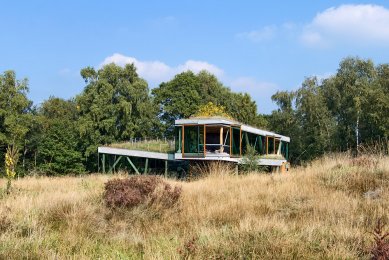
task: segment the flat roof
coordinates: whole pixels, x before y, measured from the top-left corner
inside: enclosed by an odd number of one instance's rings
[[[98,147],[98,153],[100,153],[116,155],[139,157],[156,159],[167,160],[174,160],[174,154],[154,152],[145,151],[139,150],[135,150],[119,148],[108,147],[100,146],[102,147]]]
[[[233,120],[222,118],[191,118],[187,119],[181,119],[175,120],[175,126],[184,125],[232,125],[241,126],[242,131],[244,131],[264,136],[271,136],[279,138],[283,141],[288,142],[290,142],[290,137],[284,136],[270,131],[264,130],[247,125],[238,122]]]

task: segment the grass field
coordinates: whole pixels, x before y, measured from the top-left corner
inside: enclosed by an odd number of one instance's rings
[[[105,181],[119,176],[107,175],[93,175],[81,177],[30,177],[14,181],[12,194],[0,197],[0,259],[40,259],[44,258],[57,259],[69,258],[80,259],[231,259],[353,259],[357,258],[370,259],[369,251],[373,243],[371,232],[379,218],[389,220],[389,158],[376,158],[350,159],[343,155],[333,155],[316,161],[306,168],[297,168],[284,175],[269,175],[254,173],[236,177],[225,167],[216,164],[209,176],[192,182],[168,181],[173,185],[180,185],[183,189],[179,204],[169,209],[140,206],[131,210],[113,212],[106,208],[102,199]],[[1,188],[5,186],[5,179],[0,179]]]

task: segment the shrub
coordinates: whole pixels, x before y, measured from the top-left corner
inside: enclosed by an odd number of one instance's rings
[[[372,258],[372,259],[377,260],[382,260],[389,259],[389,242],[387,238],[388,236],[389,238],[389,232],[385,233],[383,229],[385,225],[382,221],[382,219],[379,219],[373,233],[374,237],[375,244],[371,250]]]
[[[170,184],[167,183],[160,178],[155,176],[133,176],[126,179],[116,179],[108,181],[105,185],[104,200],[107,206],[112,209],[119,208],[131,208],[143,204],[148,204],[152,205],[158,204],[164,207],[170,207],[176,204],[181,194],[181,188],[179,187],[172,188]]]

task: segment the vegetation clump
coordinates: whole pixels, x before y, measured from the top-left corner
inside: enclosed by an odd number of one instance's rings
[[[191,116],[195,118],[208,117],[220,117],[228,119],[233,119],[226,111],[225,107],[223,106],[213,104],[215,103],[209,102],[208,103],[199,107],[198,111],[194,114]]]
[[[173,187],[158,177],[154,176],[133,176],[125,179],[115,179],[108,181],[105,185],[105,191],[103,196],[107,207],[112,209],[121,208],[132,208],[144,204],[155,204],[157,203],[165,207],[170,207],[177,203],[181,194],[181,187]]]
[[[8,146],[5,157],[6,174],[7,182],[6,189],[6,193],[9,194],[10,192],[12,179],[14,179],[16,175],[16,165],[19,157],[18,150],[15,146]]]
[[[371,251],[372,257],[373,260],[384,260],[389,259],[389,242],[388,240],[389,236],[389,232],[384,233],[384,229],[385,225],[382,220],[383,219],[379,219],[373,233],[375,245],[373,247]]]

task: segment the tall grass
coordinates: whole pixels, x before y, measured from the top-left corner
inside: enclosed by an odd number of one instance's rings
[[[242,176],[234,175],[232,170],[216,164],[206,177],[189,182],[167,181],[183,188],[180,201],[175,207],[165,208],[139,206],[125,211],[113,211],[106,207],[102,199],[105,183],[118,175],[94,175],[82,177],[57,177],[25,178],[15,181],[13,193],[0,199],[0,259],[27,258],[31,259],[52,258],[65,258],[88,259],[93,258],[118,259],[202,259],[206,258],[225,259],[253,258],[266,259],[369,258],[374,241],[371,234],[378,219],[389,221],[389,158],[382,158],[372,167],[369,162],[358,162],[343,155],[331,155],[316,161],[306,168],[296,168],[285,174],[266,175],[253,173]],[[4,185],[6,180],[0,180],[0,185]]]

